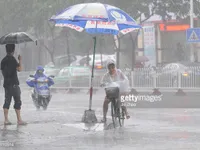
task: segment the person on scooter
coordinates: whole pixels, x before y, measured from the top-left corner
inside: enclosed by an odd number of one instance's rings
[[[36,72],[34,76],[35,80],[36,80],[41,77],[46,77],[48,80],[49,87],[50,86],[54,84],[54,82],[51,78],[46,76],[44,73],[44,68],[42,66],[38,66]]]
[[[44,73],[44,68],[42,66],[38,66],[36,72],[34,76],[35,81],[37,81],[37,79],[41,77],[45,77],[47,79],[48,83],[49,87],[50,86],[54,84],[54,82],[51,78],[46,76]],[[33,99],[34,97],[34,92],[32,95]]]
[[[124,74],[121,70],[116,68],[115,66],[115,62],[114,61],[110,61],[107,63],[107,67],[108,71],[103,77],[101,83],[101,85],[105,85],[105,83],[108,83],[120,81],[126,81],[124,80],[128,81],[127,77]],[[108,109],[108,104],[111,102],[106,96],[104,101],[103,108],[103,118],[102,122],[106,122],[106,117]],[[122,106],[122,108],[125,112],[127,120],[128,119],[130,118],[130,115],[129,115],[125,106]],[[120,92],[120,95],[126,94],[128,93]]]

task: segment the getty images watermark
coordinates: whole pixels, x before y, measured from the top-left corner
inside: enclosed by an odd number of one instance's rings
[[[14,147],[14,143],[7,141],[1,141],[0,143],[0,147]]]
[[[122,104],[122,106],[131,107],[136,107],[138,101],[144,101],[153,103],[154,102],[158,102],[162,101],[162,96],[164,95],[133,95],[129,94],[131,95],[122,95],[120,99]]]

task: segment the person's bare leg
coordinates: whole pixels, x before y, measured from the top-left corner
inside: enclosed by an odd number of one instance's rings
[[[11,123],[8,118],[8,114],[11,101],[12,97],[11,97],[7,88],[5,88],[5,101],[3,107],[4,113],[4,117],[5,121],[4,119],[4,125],[11,125]]]
[[[14,108],[16,113],[17,119],[18,126],[19,125],[26,125],[27,123],[22,120],[21,115],[21,104],[22,106],[21,97],[19,96],[14,96],[14,102],[15,100]]]
[[[4,118],[4,124],[7,125],[11,124],[11,123],[8,119],[8,113],[9,109],[4,108],[4,116],[5,120]]]
[[[17,121],[18,125],[26,125],[27,123],[22,120],[20,110],[19,109],[15,109],[17,118]]]
[[[130,115],[129,115],[126,107],[124,106],[122,106],[122,110],[125,112],[126,118],[127,119],[131,118],[130,117]]]
[[[106,118],[108,109],[108,106],[109,102],[107,98],[105,98],[103,106],[103,121],[106,122]]]
[[[129,113],[128,112],[126,107],[125,106],[121,106],[122,110],[125,112],[126,118],[127,119],[131,118],[130,117]],[[120,97],[122,96],[126,96],[128,94],[126,93],[122,93],[121,92]]]
[[[108,104],[107,100],[105,100],[103,106],[103,117],[106,118],[108,109]]]
[[[15,109],[16,113],[17,119],[18,122],[22,121],[21,117],[20,110]]]

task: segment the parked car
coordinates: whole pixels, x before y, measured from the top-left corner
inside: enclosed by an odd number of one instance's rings
[[[54,79],[55,85],[53,86],[58,87],[70,87],[70,85],[74,87],[89,87],[90,76],[91,72],[89,67],[79,66],[72,66],[70,67],[65,67],[62,69],[60,71],[56,77]]]
[[[106,69],[106,65],[108,60],[111,59],[115,61],[114,56],[112,55],[108,55],[102,54],[102,63],[101,60],[101,54],[96,54],[95,57],[95,69]],[[82,66],[87,65],[87,59],[89,62],[89,66],[91,67],[93,62],[93,55],[89,55],[89,59],[89,61],[87,56],[85,56],[78,60],[72,63],[72,66]]]
[[[45,70],[45,74],[48,75],[52,75],[56,76],[63,67],[65,67],[69,66],[68,61],[70,61],[70,64],[75,61],[77,60],[77,56],[73,55],[69,55],[69,56],[67,55],[62,56],[56,57],[54,62],[56,63],[50,62],[44,67]]]
[[[163,74],[162,77],[163,78],[167,79],[169,83],[171,81],[174,86],[178,86],[179,76],[180,78],[180,83],[182,87],[189,87],[192,85],[190,84],[197,86],[195,87],[200,87],[199,80],[200,82],[200,69],[199,71],[198,67],[189,67],[179,63],[172,63],[168,64],[163,68],[161,73]]]
[[[45,71],[44,72],[47,76],[51,75],[55,76],[59,73],[60,69],[61,68],[49,67],[44,67]]]
[[[114,62],[115,60],[115,55],[107,55],[103,54],[102,57],[102,64],[101,61],[101,54],[96,54],[95,57],[95,69],[94,71],[95,77],[100,78],[104,75],[107,71],[106,65],[108,61],[112,59]],[[87,56],[85,56],[83,57],[78,59],[70,65],[73,66],[87,66]],[[88,67],[92,68],[93,56],[94,55],[89,55],[89,65]]]

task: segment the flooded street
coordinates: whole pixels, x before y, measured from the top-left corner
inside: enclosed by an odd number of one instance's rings
[[[116,0],[101,0],[97,1],[91,0],[84,1],[76,0],[0,0],[0,56],[1,62],[0,85],[0,150],[200,150],[200,43],[200,0],[128,0],[124,1]],[[113,100],[120,95],[121,104],[127,106],[128,110],[127,119],[125,119],[123,128],[112,122],[110,104],[106,123],[102,123],[104,102],[104,111],[107,105],[104,88],[108,97]],[[119,109],[115,109],[118,103],[115,103],[112,116],[120,117]],[[13,107],[14,99],[10,107],[10,98],[13,94],[15,98],[15,108],[18,116],[17,118]],[[93,122],[99,120],[94,124],[88,124],[81,122]],[[19,124],[28,123],[24,126],[18,126],[17,119]],[[6,118],[9,107],[9,119]],[[52,93],[52,98],[47,108],[47,106]],[[4,115],[6,124],[12,124],[4,126]],[[45,109],[36,110],[41,106]],[[22,108],[20,114],[21,103],[22,99]],[[95,92],[91,94],[92,88]],[[89,96],[93,96],[91,101]],[[31,87],[33,91],[31,96]],[[34,106],[32,98],[36,106]]]
[[[149,150],[161,150],[175,149],[186,150],[190,149],[197,150],[199,146],[200,132],[199,124],[200,122],[200,110],[196,109],[149,109],[145,108],[141,109],[137,108],[129,108],[129,112],[131,116],[130,120],[125,120],[125,127],[114,129],[111,123],[110,110],[108,113],[108,123],[106,124],[98,123],[94,125],[89,125],[81,123],[81,119],[84,112],[87,107],[89,97],[85,93],[77,94],[70,94],[58,93],[54,94],[48,109],[45,111],[41,110],[37,112],[33,105],[28,91],[23,91],[23,104],[22,115],[24,120],[28,122],[28,126],[18,126],[14,123],[16,122],[15,113],[11,107],[10,112],[10,120],[14,125],[3,127],[3,111],[0,115],[1,130],[0,139],[0,144],[1,150],[33,150],[40,149],[44,150],[46,149],[57,150],[55,149],[64,150],[69,149],[92,150],[96,149],[97,150],[107,149],[114,150],[126,149]],[[102,118],[102,111],[103,93],[99,92],[94,96],[93,107],[99,122]],[[1,95],[0,105],[2,105],[3,100]]]

